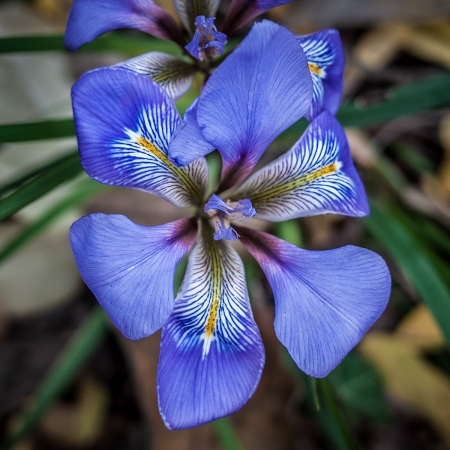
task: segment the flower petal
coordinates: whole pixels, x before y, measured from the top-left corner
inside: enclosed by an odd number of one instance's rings
[[[163,329],[157,383],[158,398],[161,415],[168,429],[177,429],[195,426],[227,415],[242,407],[255,390],[260,378],[264,362],[264,351],[259,332],[253,318],[249,303],[242,262],[235,251],[224,241],[217,242],[212,239],[212,228],[206,223],[200,239],[190,256],[186,276],[176,302],[174,311]]]
[[[240,45],[218,68],[210,77],[199,100],[197,118],[200,127],[205,138],[220,151],[224,162],[222,173],[222,190],[231,187],[249,173],[272,140],[306,113],[310,105],[312,96],[312,83],[305,56],[295,36],[285,28],[268,21],[264,21],[255,25]]]
[[[197,114],[198,100],[197,98],[185,112],[184,120],[176,129],[169,144],[168,154],[171,161],[180,166],[184,166],[213,151],[216,148],[206,140],[203,135],[197,121]]]
[[[247,198],[251,201],[257,213],[257,218],[275,221],[279,221],[304,216],[328,213],[336,213],[354,216],[363,216],[370,213],[364,188],[353,164],[344,131],[335,118],[329,112],[325,111],[311,123],[302,137],[291,150],[251,176],[231,196],[232,200]]]
[[[293,0],[232,0],[231,4],[229,8],[222,27],[222,31],[228,35],[239,29],[248,22],[256,17],[273,8],[283,5],[292,1]]]
[[[320,378],[326,376],[360,340],[385,309],[389,297],[391,281],[389,271],[382,258],[370,250],[352,246],[347,246],[333,250],[321,251],[307,251],[265,233],[239,228],[241,241],[260,264],[268,279],[275,297],[275,330],[278,337],[299,367],[309,375]]]
[[[182,96],[190,89],[194,78],[195,71],[193,66],[174,56],[159,52],[150,52],[128,60],[122,63],[117,64],[116,67],[123,67],[134,71],[150,78],[159,84],[174,101],[178,100]]]
[[[191,36],[194,34],[195,28],[195,21],[196,17],[202,15],[208,17],[214,17],[217,11],[219,4],[219,0],[198,0],[194,1],[188,0],[174,0],[174,5],[179,16],[184,26]]]
[[[146,227],[135,224],[125,217],[117,215],[93,214],[81,218],[73,224],[70,230],[71,245],[81,276],[108,314],[116,327],[129,339],[139,339],[150,335],[163,326],[174,308],[173,280],[176,267],[179,261],[193,245],[196,237],[196,226],[195,221],[184,219],[160,226]]]
[[[72,95],[76,129],[82,164],[89,175],[101,183],[117,186],[137,188],[157,195],[180,207],[201,204],[207,184],[208,175],[206,161],[202,158],[185,167],[176,167],[167,157],[168,144],[172,134],[181,121],[178,113],[173,103],[156,83],[144,76],[124,68],[104,68],[92,71],[81,77],[73,87]]]
[[[64,40],[65,45],[70,51],[74,51],[102,34],[112,30],[124,28],[134,28],[163,39],[172,40],[183,46],[184,40],[180,29],[170,14],[157,5],[151,0],[75,0],[69,15]]]
[[[304,51],[307,58],[309,67],[313,82],[313,100],[309,110],[306,116],[310,121],[324,110],[327,110],[335,115],[340,105],[343,83],[343,76],[345,60],[344,52],[338,31],[333,29],[325,29],[312,34],[302,36],[298,36],[298,40]]]

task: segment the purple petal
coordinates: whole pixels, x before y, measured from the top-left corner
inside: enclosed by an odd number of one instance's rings
[[[248,22],[256,17],[273,8],[283,5],[292,1],[293,0],[232,0],[231,4],[229,8],[222,27],[223,32],[229,35],[240,28]]]
[[[178,26],[170,14],[158,6],[151,0],[75,0],[69,15],[64,40],[66,48],[73,51],[104,33],[112,30],[124,28],[134,28],[160,38],[174,41],[182,46],[184,45],[184,39]]]
[[[198,98],[188,109],[185,114],[184,120],[177,128],[174,133],[170,142],[168,152],[170,160],[179,166],[185,166],[213,151],[216,148],[206,140],[203,135],[197,121],[197,116]]]
[[[312,83],[305,56],[295,36],[286,29],[267,20],[255,25],[249,34],[240,45],[218,68],[209,79],[199,100],[197,116],[198,123],[205,138],[220,151],[224,162],[221,189],[226,189],[245,177],[252,169],[272,140],[306,113],[310,105],[312,96]]]
[[[161,86],[173,101],[177,100],[189,90],[193,82],[195,71],[194,67],[177,57],[160,52],[149,52],[116,65],[115,67],[123,67],[146,76],[150,78]]]
[[[226,35],[218,31],[214,24],[214,18],[205,18],[205,16],[198,16],[195,20],[196,30],[192,41],[184,47],[193,57],[200,61],[216,56],[223,54],[223,49],[227,41]]]
[[[307,251],[265,233],[239,228],[241,241],[260,264],[268,279],[275,297],[275,330],[278,337],[299,367],[309,375],[320,378],[326,376],[360,340],[381,314],[385,308],[389,298],[391,281],[388,269],[382,258],[370,250],[352,246],[346,246],[338,249],[325,251]]]
[[[109,315],[115,326],[129,339],[139,339],[150,335],[163,326],[174,308],[173,280],[176,267],[180,259],[191,249],[196,237],[196,226],[194,221],[184,219],[160,226],[146,227],[135,224],[125,217],[118,215],[93,214],[81,218],[73,224],[70,230],[70,239],[73,253],[82,278],[94,294],[101,305]]]
[[[76,129],[82,164],[88,174],[99,182],[111,185],[140,189],[157,195],[180,207],[201,204],[207,185],[208,172],[205,159],[199,159],[190,165],[182,168],[176,166],[168,159],[167,152],[169,141],[174,131],[181,121],[173,102],[157,84],[148,78],[133,71],[121,68],[104,68],[89,72],[80,78],[73,87],[72,96]]]
[[[187,272],[172,315],[163,329],[157,380],[158,401],[162,418],[169,429],[178,429],[196,426],[232,413],[242,407],[254,392],[259,381],[264,363],[264,351],[259,332],[251,314],[242,262],[235,251],[225,241],[213,241],[211,227],[206,224],[202,237],[195,247],[189,259]]]
[[[336,213],[353,216],[369,215],[369,206],[363,185],[353,164],[345,134],[339,123],[328,111],[325,111],[310,124],[305,133],[292,149],[253,175],[230,195],[233,202],[244,197],[250,199],[260,219],[276,221],[326,213]]]
[[[345,57],[338,31],[333,29],[325,29],[312,34],[302,36],[298,36],[298,40],[306,55],[313,82],[313,101],[306,117],[311,121],[313,119],[324,110],[328,110],[331,114],[336,114],[340,105],[343,83],[343,77]]]

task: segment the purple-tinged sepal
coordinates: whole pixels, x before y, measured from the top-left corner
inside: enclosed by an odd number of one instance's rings
[[[200,158],[213,151],[215,147],[205,139],[197,122],[197,115],[198,99],[196,99],[186,111],[183,121],[179,124],[174,133],[169,144],[168,153],[170,160],[175,164],[179,166],[184,166],[191,163]]]
[[[184,167],[175,166],[168,158],[168,145],[174,131],[181,122],[178,112],[173,102],[159,85],[150,79],[136,72],[122,68],[105,68],[92,71],[82,76],[72,88],[72,95],[75,123],[82,165],[90,176],[101,183],[117,186],[136,188],[155,194],[180,207],[200,205],[209,182],[206,162],[203,157]]]
[[[170,14],[150,0],[75,0],[69,15],[64,40],[65,45],[68,50],[74,51],[102,34],[116,29],[127,28],[137,29],[163,39],[171,40],[183,46],[184,40],[180,29]]]
[[[162,87],[173,101],[177,100],[187,92],[190,88],[194,78],[195,70],[193,66],[174,56],[159,52],[149,52],[116,65],[115,67],[122,67],[137,72],[150,78]]]
[[[211,17],[215,17],[219,4],[219,0],[174,0],[174,5],[179,16],[184,26],[191,36],[194,35],[196,18],[199,16]]]
[[[227,41],[227,37],[224,33],[219,32],[214,24],[214,18],[205,18],[205,16],[197,16],[195,20],[196,30],[192,40],[185,48],[193,57],[200,61],[220,55],[223,53],[223,49]]]
[[[312,120],[325,109],[334,115],[339,109],[342,93],[345,58],[338,30],[332,29],[326,29],[308,35],[298,36],[298,40],[304,51],[308,61],[308,65],[313,81],[313,99],[309,110],[306,116],[308,120]]]
[[[193,246],[197,233],[196,221],[184,219],[160,226],[146,227],[135,224],[125,217],[117,215],[93,214],[81,218],[72,225],[70,231],[70,239],[73,253],[82,278],[95,295],[100,304],[107,312],[115,326],[129,339],[139,339],[150,335],[162,327],[172,313],[175,303],[173,289],[173,280],[177,263]]]
[[[258,218],[274,221],[281,221],[298,217],[329,213],[335,213],[353,216],[364,216],[369,214],[369,206],[363,185],[353,164],[347,140],[344,131],[337,120],[329,112],[323,111],[308,127],[304,134],[292,149],[254,174],[230,195],[233,201],[246,196],[258,211]]]
[[[196,426],[232,413],[242,407],[254,392],[259,381],[264,363],[264,351],[259,332],[253,318],[249,303],[242,260],[226,241],[213,241],[209,223],[204,223],[200,237],[190,256],[187,270],[181,290],[176,300],[175,308],[168,322],[163,328],[157,379],[158,402],[162,418],[169,429],[179,429]]]
[[[388,268],[380,256],[369,250],[352,246],[347,246],[333,250],[321,251],[313,251],[303,250],[277,238],[262,232],[240,228],[241,241],[258,262],[265,273],[273,291],[275,302],[275,332],[301,370],[313,377],[325,377],[361,339],[385,309],[390,293],[391,280]]]
[[[229,35],[243,26],[249,21],[273,8],[283,5],[292,1],[293,0],[232,0],[231,4],[229,8],[221,30]]]
[[[255,24],[245,39],[221,64],[211,76],[206,84],[198,103],[197,120],[202,133],[206,140],[216,147],[222,155],[223,161],[221,191],[231,187],[248,175],[270,143],[282,132],[302,117],[308,110],[312,97],[312,83],[305,55],[295,36],[285,28],[268,21]]]

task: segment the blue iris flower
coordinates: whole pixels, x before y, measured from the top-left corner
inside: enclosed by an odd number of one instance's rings
[[[71,244],[81,275],[119,330],[130,339],[141,339],[163,328],[157,380],[158,401],[161,415],[168,428],[177,429],[195,426],[234,412],[248,400],[257,387],[264,364],[264,348],[250,308],[242,261],[229,242],[237,237],[262,268],[272,288],[275,301],[275,332],[300,368],[312,377],[325,377],[358,342],[384,309],[390,293],[390,274],[382,258],[368,250],[352,246],[326,251],[306,251],[268,234],[242,226],[250,218],[278,221],[322,213],[337,213],[360,217],[369,213],[363,185],[353,165],[343,130],[329,111],[321,111],[292,149],[265,167],[248,176],[272,140],[311,110],[313,85],[306,56],[296,37],[284,28],[266,21],[254,26],[240,46],[211,75],[201,95],[181,120],[171,99],[154,81],[124,68],[100,68],[81,77],[73,88],[74,115],[82,163],[89,176],[105,184],[139,189],[158,195],[178,207],[196,207],[196,217],[153,227],[140,226],[119,215],[92,214],[75,221],[70,232]],[[207,199],[208,173],[204,154],[218,148],[223,160],[222,179],[218,191]],[[187,270],[179,294],[174,299],[173,278],[178,261],[190,250]],[[191,159],[187,165],[179,166],[180,159]]]

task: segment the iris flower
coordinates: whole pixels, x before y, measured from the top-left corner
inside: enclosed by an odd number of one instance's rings
[[[264,168],[247,177],[269,144],[283,131],[310,111],[314,89],[306,57],[295,36],[284,28],[267,21],[255,25],[242,43],[211,75],[201,95],[182,121],[171,99],[155,82],[139,74],[122,68],[105,68],[86,73],[73,87],[73,108],[82,164],[91,177],[105,184],[140,189],[159,196],[176,206],[196,208],[194,217],[152,227],[141,226],[120,215],[91,214],[76,221],[70,229],[71,246],[81,275],[118,329],[129,339],[141,339],[162,328],[157,384],[159,409],[166,426],[171,429],[189,428],[229,414],[242,407],[257,387],[265,361],[264,348],[251,311],[242,262],[230,241],[238,239],[260,264],[272,288],[275,302],[275,332],[301,370],[314,377],[325,377],[358,342],[384,309],[390,293],[390,275],[382,258],[368,250],[352,246],[326,251],[306,251],[271,235],[242,226],[248,217],[276,221],[329,212],[361,217],[369,212],[364,189],[352,162],[344,132],[332,114],[326,110],[317,116],[293,148]],[[223,160],[221,187],[207,199],[208,174],[206,160],[197,154],[203,145],[203,154],[218,148]],[[191,250],[182,287],[174,299],[173,278],[179,260]],[[194,160],[185,166],[178,166],[181,153]]]

